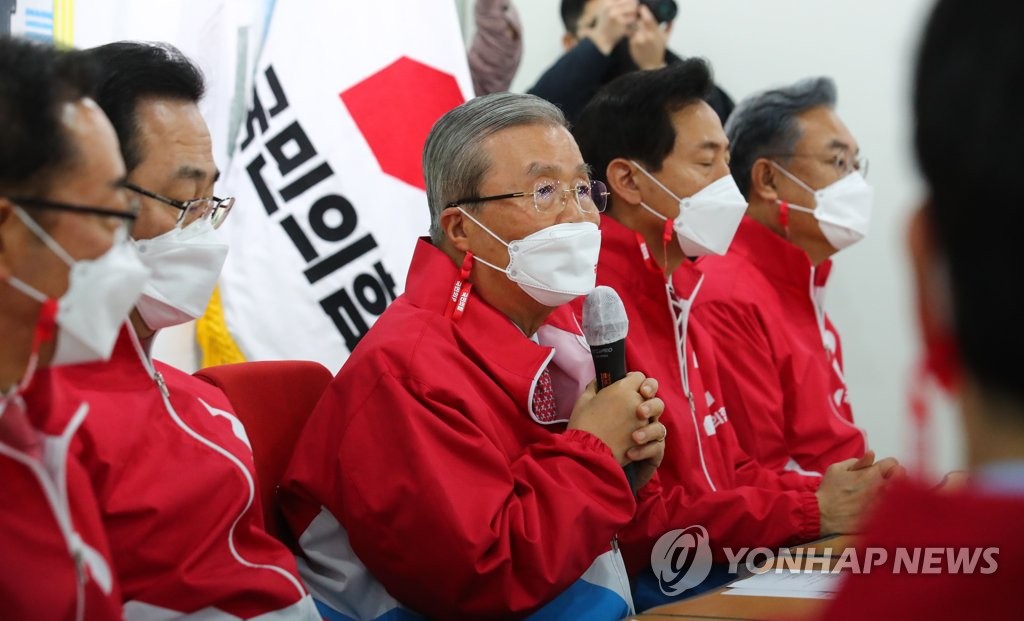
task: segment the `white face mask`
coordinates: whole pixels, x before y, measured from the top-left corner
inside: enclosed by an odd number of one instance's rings
[[[210,218],[203,218],[183,228],[175,228],[152,239],[132,241],[143,264],[151,270],[151,275],[136,306],[142,319],[150,329],[157,330],[188,322],[202,315],[210,299],[228,253],[228,245],[218,242]]]
[[[747,203],[731,175],[727,174],[688,198],[680,198],[634,160],[635,165],[657,185],[679,203],[679,214],[673,222],[677,240],[684,254],[690,258],[712,254],[725,255],[746,211]],[[641,206],[659,218],[668,221],[667,217],[641,201]]]
[[[596,224],[587,222],[557,224],[540,230],[522,239],[507,243],[463,209],[459,208],[462,213],[509,249],[509,266],[503,269],[474,255],[475,260],[505,274],[537,302],[548,307],[558,307],[590,292],[596,287],[596,268],[600,252],[601,234]]]
[[[873,190],[859,171],[854,171],[833,183],[819,190],[814,190],[775,162],[771,162],[775,167],[795,183],[814,195],[816,204],[814,209],[796,205],[789,204],[790,209],[813,214],[816,219],[825,238],[837,251],[845,248],[863,239],[869,232],[873,203]]]
[[[23,210],[16,207],[15,211],[26,226],[42,240],[46,246],[70,267],[68,290],[58,299],[56,319],[57,326],[56,347],[50,366],[67,365],[106,360],[110,357],[120,330],[137,300],[149,275],[149,270],[142,264],[134,250],[125,242],[126,233],[123,228],[115,236],[114,243],[106,253],[94,260],[75,260]],[[42,304],[49,300],[46,295],[14,276],[8,279],[10,285]]]

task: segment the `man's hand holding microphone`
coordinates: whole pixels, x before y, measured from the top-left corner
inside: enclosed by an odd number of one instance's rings
[[[578,399],[567,427],[587,431],[606,443],[620,464],[624,466],[632,488],[636,491],[649,481],[664,458],[666,429],[659,419],[664,410],[664,402],[657,396],[658,382],[638,372],[625,373],[625,339],[628,329],[628,320],[621,300],[613,289],[601,286],[595,289],[586,299],[583,312],[583,328],[595,362],[596,379]]]

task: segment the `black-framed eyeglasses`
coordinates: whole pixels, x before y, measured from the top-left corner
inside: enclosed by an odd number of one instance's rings
[[[45,199],[29,197],[12,196],[7,199],[16,204],[33,208],[48,209],[122,219],[128,226],[136,221],[140,205],[137,201],[132,201],[129,210],[119,210],[111,208],[79,205]]]
[[[570,187],[565,187],[564,183],[545,181],[538,182],[533,192],[519,192],[488,196],[462,198],[448,203],[446,207],[456,207],[467,204],[476,204],[485,202],[512,198],[529,197],[533,198],[534,206],[539,213],[549,213],[553,211],[556,205],[561,206],[559,212],[564,209],[568,202],[568,196],[572,194],[576,206],[583,212],[603,212],[607,204],[608,191],[603,181],[579,181]]]
[[[181,210],[180,214],[176,222],[176,226],[184,227],[209,215],[211,223],[214,229],[219,228],[226,218],[235,202],[235,197],[222,198],[216,197],[209,197],[193,199],[186,201],[180,201],[150,191],[131,183],[125,183],[124,187],[143,196],[153,199]]]
[[[810,158],[816,159],[823,163],[832,165],[836,170],[838,175],[842,177],[847,175],[854,171],[858,171],[865,177],[867,177],[869,165],[869,161],[866,157],[858,156],[852,158],[844,154],[835,153],[830,154],[786,153],[775,153],[771,154],[766,154],[765,157]]]

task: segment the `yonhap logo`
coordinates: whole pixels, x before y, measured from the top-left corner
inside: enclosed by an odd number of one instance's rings
[[[701,584],[709,575],[712,565],[712,557],[707,530],[703,526],[696,525],[670,531],[659,538],[654,547],[651,557],[652,568],[658,579],[660,591],[667,596],[677,596]]]
[[[876,570],[899,574],[990,575],[999,569],[999,548],[934,547],[894,548],[876,547],[859,548],[839,541],[825,540],[804,545],[774,550],[766,547],[720,548],[726,560],[719,567],[729,575],[739,575],[742,566],[748,574],[778,573],[869,574]],[[708,532],[702,525],[694,525],[686,528],[669,531],[658,539],[651,554],[651,565],[662,593],[668,597],[677,597],[700,585],[709,577],[713,564]]]

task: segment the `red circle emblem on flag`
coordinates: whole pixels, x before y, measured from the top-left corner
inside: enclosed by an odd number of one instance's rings
[[[425,186],[421,165],[423,147],[430,130],[441,115],[464,102],[462,93],[453,75],[403,56],[379,72],[339,94],[384,172],[422,190]]]

